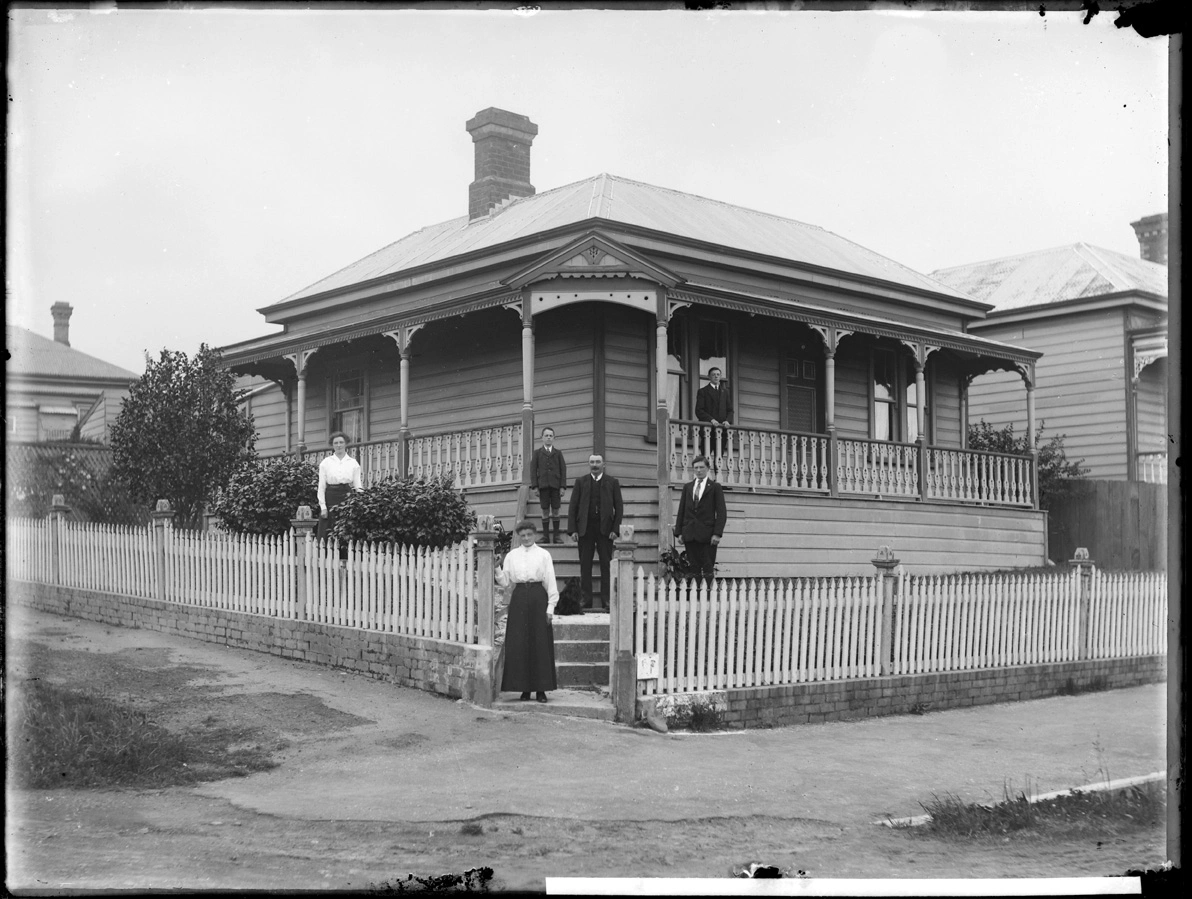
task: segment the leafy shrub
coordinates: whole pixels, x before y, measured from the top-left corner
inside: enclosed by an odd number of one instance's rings
[[[1038,479],[1040,506],[1048,509],[1049,502],[1065,493],[1072,479],[1085,478],[1090,470],[1081,466],[1083,459],[1072,461],[1067,459],[1064,447],[1065,434],[1053,435],[1048,442],[1043,443],[1043,429],[1045,422],[1040,421],[1036,434],[1035,443],[1039,450]],[[996,429],[986,421],[982,420],[968,426],[968,445],[970,449],[1021,455],[1030,455],[1030,447],[1027,435],[1015,436],[1013,422],[1000,429]]]
[[[391,543],[432,548],[441,548],[461,542],[475,527],[476,515],[461,494],[455,491],[450,477],[433,480],[398,479],[392,476],[361,492],[353,493],[336,507],[336,521],[331,533],[341,540]]]
[[[192,359],[183,352],[162,350],[158,360],[148,359],[144,375],[134,382],[109,435],[113,452],[113,476],[125,486],[133,499],[150,506],[163,497],[170,502],[180,526],[197,527],[204,506],[246,461],[254,457],[255,432],[252,419],[237,406],[242,392],[236,388],[236,376],[221,365],[219,352],[203,344]]]
[[[307,505],[317,512],[317,490],[318,470],[314,462],[282,457],[268,460],[254,460],[242,468],[220,492],[212,506],[212,511],[219,516],[223,528],[235,533],[282,535],[287,532],[299,506]]]

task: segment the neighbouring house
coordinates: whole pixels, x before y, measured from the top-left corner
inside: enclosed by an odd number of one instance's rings
[[[6,365],[6,437],[8,441],[31,443],[69,439],[77,427],[81,438],[107,442],[108,432],[137,374],[74,349],[70,346],[69,325],[73,309],[69,303],[57,302],[51,308],[54,324],[54,340],[49,339],[19,326],[6,325],[7,347],[10,355]]]
[[[966,450],[963,386],[991,369],[1017,373],[1019,420],[1029,427],[1038,351],[971,333],[990,305],[813,225],[607,174],[539,193],[530,182],[530,147],[539,129],[525,116],[490,107],[466,123],[475,147],[475,178],[468,190],[467,214],[423,228],[259,311],[282,331],[222,348],[225,365],[245,377],[262,453],[324,455],[330,430],[348,431],[369,480],[393,473],[452,475],[477,510],[511,521],[526,505],[526,463],[542,426],[551,425],[575,477],[595,449],[622,483],[640,560],[651,562],[669,545],[674,509],[697,452],[707,451],[728,494],[730,522],[719,556],[721,576],[867,573],[880,545],[920,572],[1042,564],[1046,556],[1044,513],[1038,510],[1034,459]],[[714,365],[722,369],[738,413],[727,432],[694,420],[694,397]],[[575,548],[551,547],[565,574],[574,569]]]
[[[1065,447],[1069,458],[1083,459],[1093,479],[1166,481],[1167,310],[1166,219],[1166,213],[1133,222],[1142,248],[1142,259],[1081,243],[938,270],[931,277],[994,307],[982,321],[970,323],[969,332],[1000,341],[1007,341],[1044,353],[1037,365],[1036,415],[1045,423],[1047,434],[1066,434]],[[976,377],[967,391],[970,421],[983,419],[997,427],[1020,420],[1016,380],[1001,372]]]
[[[1054,558],[1066,558],[1080,546],[1089,549],[1096,560],[1111,567],[1154,569],[1165,568],[1167,452],[1167,309],[1168,303],[1167,214],[1157,214],[1131,223],[1139,239],[1141,259],[1082,243],[939,270],[931,276],[994,307],[983,320],[970,325],[970,332],[1043,352],[1037,366],[1036,414],[1045,427],[1044,437],[1065,434],[1065,451],[1070,460],[1083,460],[1089,476],[1049,504],[1049,544]],[[967,390],[970,421],[984,420],[998,428],[1018,420],[1015,405],[1016,383],[1001,372],[978,376]]]

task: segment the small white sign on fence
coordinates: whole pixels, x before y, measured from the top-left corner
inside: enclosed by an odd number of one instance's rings
[[[641,653],[637,655],[637,676],[638,680],[644,680],[657,679],[659,676],[659,653]]]

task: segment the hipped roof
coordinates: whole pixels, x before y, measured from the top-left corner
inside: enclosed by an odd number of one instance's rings
[[[135,373],[109,363],[19,326],[6,325],[7,347],[11,355],[6,367],[8,375],[111,381],[134,381],[140,376]]]
[[[1070,245],[987,261],[941,269],[932,273],[932,277],[972,297],[995,306],[992,313],[1134,291],[1167,297],[1168,268],[1160,264],[1082,243]]]
[[[280,301],[284,304],[376,279],[592,219],[600,219],[737,250],[783,259],[813,267],[888,282],[921,291],[968,299],[964,293],[817,226],[603,173],[572,184],[504,203],[482,218],[471,221],[465,216],[422,228]]]

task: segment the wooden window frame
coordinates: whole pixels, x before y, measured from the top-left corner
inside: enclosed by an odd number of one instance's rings
[[[335,431],[341,429],[336,427],[336,417],[340,410],[336,402],[336,387],[344,373],[359,372],[361,381],[361,406],[344,407],[344,410],[360,408],[362,417],[361,436],[358,442],[366,442],[370,440],[371,398],[371,381],[368,368],[355,363],[351,364],[335,363],[329,369],[326,383],[327,403],[327,432],[328,436]]]

